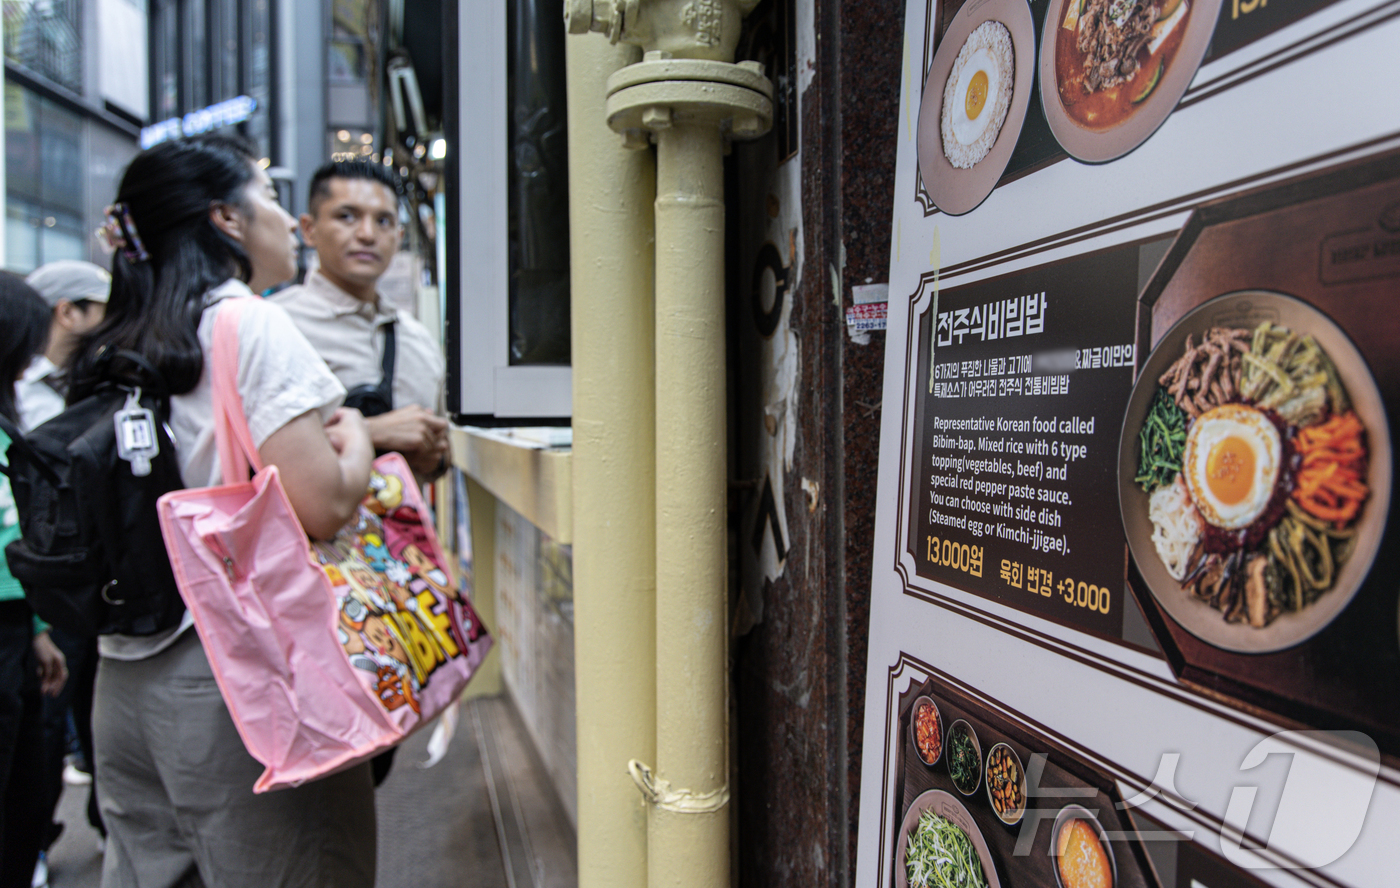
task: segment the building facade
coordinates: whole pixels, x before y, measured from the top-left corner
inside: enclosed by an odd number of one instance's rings
[[[284,203],[293,213],[303,210],[310,173],[330,156],[379,157],[380,115],[373,83],[382,64],[381,5],[371,0],[17,0],[4,4],[5,122],[4,267],[22,273],[55,259],[79,258],[105,264],[107,259],[94,235],[127,162],[137,151],[163,139],[214,131],[235,132],[248,140],[281,188]]]
[[[4,265],[20,273],[56,259],[105,260],[92,234],[100,220],[102,207],[111,200],[120,171],[137,149],[139,130],[149,115],[144,4],[127,0],[55,0],[51,2],[12,2],[4,5],[5,118]]]

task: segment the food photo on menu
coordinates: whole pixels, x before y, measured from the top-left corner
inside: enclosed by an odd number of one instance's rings
[[[1217,61],[1338,0],[1305,0],[1285,5],[1233,0],[1006,0],[927,0],[928,28],[918,139],[919,170],[915,191],[926,212],[961,216],[977,208],[996,187],[1068,158],[1085,163],[1105,163],[1121,158],[1148,140],[1185,99],[1203,62]],[[1243,57],[1236,64],[1247,71],[1253,63]]]
[[[1256,329],[1210,328],[1197,345],[1187,336],[1185,352],[1161,377],[1142,431],[1137,481],[1148,494],[1153,544],[1169,573],[1194,597],[1220,612],[1224,620],[1262,629],[1282,614],[1298,613],[1329,591],[1355,546],[1355,522],[1367,497],[1365,427],[1354,412],[1333,364],[1313,338],[1264,321]]]
[[[1015,67],[1011,37],[1005,26],[998,21],[985,21],[976,28],[959,50],[946,83],[940,119],[943,152],[956,169],[968,169],[985,158],[999,134],[1009,108]]]
[[[1400,201],[1400,151],[1367,162],[1334,167],[1206,206],[1174,237],[1113,247],[941,290],[933,308],[931,275],[923,278],[911,337],[914,409],[911,449],[923,471],[907,491],[907,550],[916,574],[981,598],[1163,656],[1184,682],[1308,725],[1340,723],[1375,734],[1382,747],[1400,754],[1400,701],[1382,689],[1400,678],[1400,596],[1383,582],[1395,549],[1384,545],[1394,457],[1384,390],[1396,391],[1400,372],[1386,352],[1396,322],[1383,308],[1393,297],[1390,209]],[[914,586],[905,593],[934,602],[947,597],[935,587]],[[1359,683],[1345,678],[1357,669],[1374,679]]]
[[[1068,156],[1096,164],[1121,157],[1148,139],[1176,107],[1207,50],[1221,0],[1051,0],[1048,10],[1021,0],[935,3],[930,0],[930,13],[948,20],[927,60],[919,124],[920,191],[938,211],[957,216],[973,211],[1000,183]],[[1046,15],[1038,41],[1035,23]]]
[[[919,116],[918,133],[919,164],[926,193],[941,212],[958,216],[976,209],[1000,181],[1015,148],[1029,108],[1034,72],[1035,42],[1032,15],[1025,0],[986,0],[963,5],[951,18],[930,64]]]
[[[1056,36],[1056,80],[1061,100],[1073,118],[1089,128],[1104,129],[1119,123],[1151,96],[1181,44],[1182,27],[1189,18],[1192,4],[1186,0],[1080,0],[1065,4],[1064,16]]]
[[[1124,415],[1118,452],[1118,496],[1133,569],[1128,580],[1173,670],[1186,683],[1308,725],[1346,726],[1365,731],[1390,756],[1400,755],[1400,704],[1391,690],[1400,682],[1400,597],[1393,582],[1396,547],[1388,524],[1395,456],[1391,443],[1392,408],[1400,391],[1394,304],[1400,221],[1400,150],[1307,174],[1199,208],[1178,235],[1140,296],[1149,322],[1140,328],[1139,348],[1145,355]]]
[[[1134,822],[1123,809],[1114,781],[1054,740],[1004,712],[994,712],[979,703],[969,689],[943,677],[913,682],[901,697],[900,744],[901,799],[898,810],[902,816],[892,869],[895,888],[995,888],[1020,885],[1051,885],[1060,888],[1157,888],[1163,884]]]
[[[1146,140],[1178,105],[1207,50],[1219,10],[1220,0],[1052,0],[1043,30],[1040,65],[1041,97],[1050,126],[1063,148],[1074,158],[1088,162],[1103,162],[1122,156]]]

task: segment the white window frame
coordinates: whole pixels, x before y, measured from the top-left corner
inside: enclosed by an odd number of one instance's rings
[[[456,153],[458,179],[459,316],[458,321],[459,402],[455,407],[456,413],[521,419],[571,417],[572,407],[572,370],[568,365],[511,365],[509,359],[509,181],[507,79],[507,4],[458,0],[457,82],[458,90],[457,145],[448,148]]]

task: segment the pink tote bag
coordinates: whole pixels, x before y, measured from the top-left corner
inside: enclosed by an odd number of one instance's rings
[[[263,466],[252,440],[237,387],[238,319],[247,300],[231,299],[223,302],[216,320],[210,367],[218,451],[224,478],[251,480],[167,493],[158,502],[160,524],[177,583],[193,619],[219,687],[246,748],[266,769],[254,785],[255,792],[295,786],[352,766],[403,740],[456,701],[493,643],[468,600],[458,590],[411,472],[401,456],[391,453],[376,459],[370,488],[355,517],[333,540],[311,542],[300,525],[274,466]]]

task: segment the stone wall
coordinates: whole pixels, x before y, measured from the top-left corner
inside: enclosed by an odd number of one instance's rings
[[[560,545],[499,499],[496,503],[495,554],[496,636],[504,681],[558,795],[570,824],[577,830],[577,770],[575,685],[571,550]]]
[[[844,318],[855,288],[887,281],[898,103],[903,47],[903,4],[893,0],[772,1],[760,4],[748,21],[739,56],[765,62],[780,96],[773,133],[755,143],[736,146],[728,167],[731,486],[734,636],[732,644],[738,885],[849,885],[854,856],[872,538],[885,333],[850,334]]]

